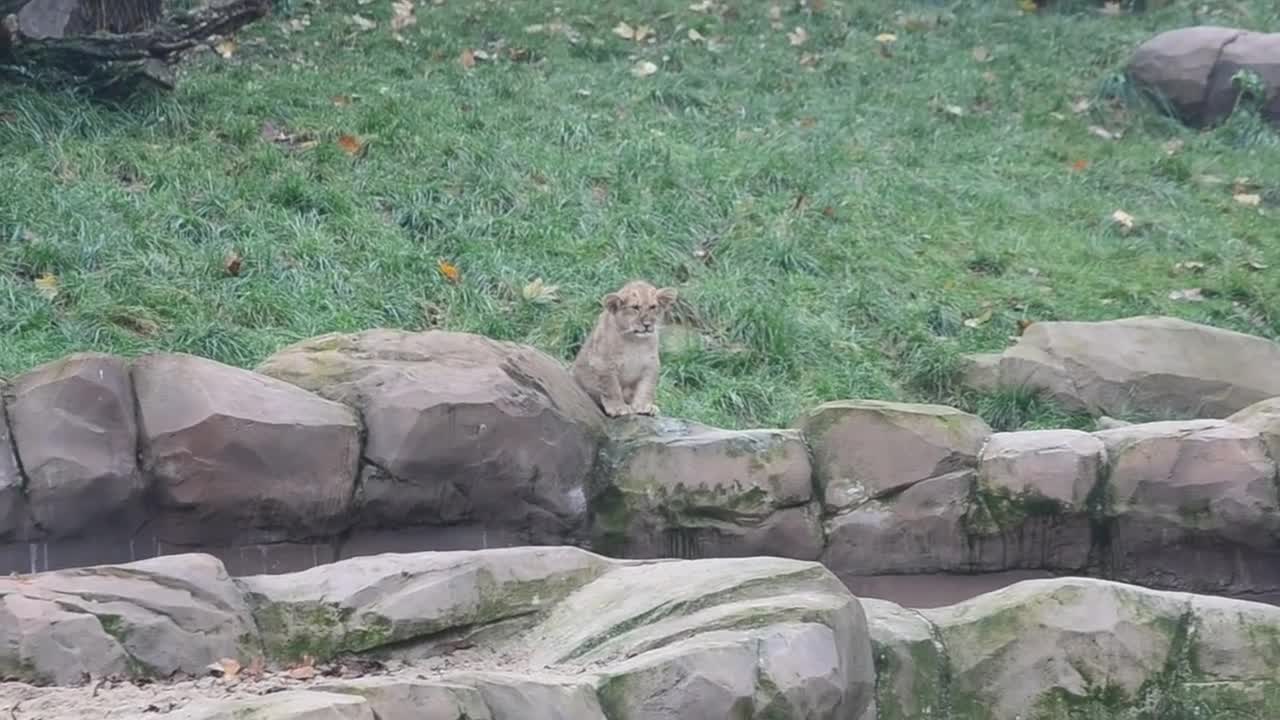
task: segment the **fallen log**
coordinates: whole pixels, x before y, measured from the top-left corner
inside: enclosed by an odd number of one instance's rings
[[[25,79],[66,80],[98,90],[113,90],[143,79],[170,90],[176,82],[173,67],[184,51],[229,34],[269,13],[272,0],[214,0],[189,10],[166,11],[163,0],[0,0],[0,64],[8,73]]]

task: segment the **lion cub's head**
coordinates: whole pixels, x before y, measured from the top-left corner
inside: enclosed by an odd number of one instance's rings
[[[612,315],[615,325],[622,334],[638,337],[647,337],[657,333],[661,316],[674,302],[677,295],[676,290],[669,288],[658,289],[644,281],[631,281],[617,291],[604,296],[603,303],[607,311]]]

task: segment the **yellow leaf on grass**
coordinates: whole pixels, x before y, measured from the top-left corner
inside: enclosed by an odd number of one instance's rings
[[[897,39],[896,35],[891,33],[883,33],[876,36],[875,40],[880,44],[885,45],[894,43]]]
[[[787,34],[788,40],[792,46],[797,47],[804,45],[807,41],[809,36],[806,30],[802,27],[797,26],[793,31]]]
[[[1133,216],[1122,210],[1115,210],[1111,217],[1114,223],[1121,228],[1123,232],[1128,232],[1134,229],[1135,225],[1135,220]]]
[[[1233,196],[1236,203],[1246,207],[1258,207],[1261,203],[1261,197],[1259,194],[1251,193],[1238,193]]]
[[[439,272],[445,279],[451,283],[456,284],[460,283],[460,271],[457,266],[444,259],[439,259],[437,264]]]
[[[476,62],[474,52],[470,49],[464,49],[459,57],[459,61],[463,68],[469,70],[475,66]]]
[[[540,276],[523,287],[522,291],[522,295],[526,301],[536,304],[547,304],[558,300],[558,286],[545,284]]]
[[[34,280],[34,284],[37,290],[42,296],[51,301],[56,298],[60,290],[58,277],[51,273],[45,273]]]
[[[641,61],[632,67],[631,74],[637,77],[647,77],[653,75],[658,71],[658,67],[653,62],[647,61]]]
[[[349,134],[341,134],[337,142],[341,149],[349,155],[354,156],[359,155],[364,148],[364,142],[356,136]]]
[[[214,48],[218,55],[225,59],[229,59],[233,56],[237,49],[237,44],[232,38],[226,38],[214,45]]]

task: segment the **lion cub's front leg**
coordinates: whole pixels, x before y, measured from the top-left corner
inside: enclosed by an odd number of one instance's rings
[[[603,412],[610,417],[618,417],[630,414],[631,408],[625,401],[620,382],[616,372],[609,372],[604,375],[599,399]]]
[[[657,366],[648,370],[637,380],[631,404],[631,411],[637,414],[653,416],[659,414],[659,409],[654,403],[659,374]]]

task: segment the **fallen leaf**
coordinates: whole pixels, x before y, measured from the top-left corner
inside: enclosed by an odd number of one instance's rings
[[[963,322],[964,326],[971,328],[977,328],[987,323],[992,318],[992,308],[987,308],[976,317],[965,319]]]
[[[350,134],[341,134],[337,142],[344,152],[351,156],[357,156],[364,150],[365,144],[362,140],[355,136]]]
[[[696,29],[690,28],[687,32],[688,39],[692,42],[703,42],[705,39],[703,35]]]
[[[1089,161],[1084,159],[1080,159],[1073,162],[1071,166],[1072,171],[1077,172],[1082,172],[1088,167]]]
[[[982,74],[982,79],[986,82],[990,83],[994,82],[998,79],[995,73],[987,71]]]
[[[825,206],[822,211],[823,216],[829,219],[834,219],[836,214],[834,207],[830,206]]]
[[[803,53],[799,59],[799,63],[802,67],[806,67],[811,69],[815,67],[821,56],[813,53]]]
[[[985,63],[991,61],[992,57],[991,51],[987,48],[982,46],[978,46],[973,49],[972,54],[974,60],[980,63]]]
[[[640,43],[644,42],[648,39],[654,37],[655,33],[652,27],[645,25],[637,25],[634,30],[634,34],[633,38],[635,42]]]
[[[809,37],[807,32],[803,27],[797,26],[793,31],[787,34],[788,39],[792,47],[798,47],[804,45],[807,41]]]
[[[411,0],[395,0],[392,4],[393,16],[391,22],[391,28],[394,33],[398,33],[406,28],[416,24],[415,6]]]
[[[1121,133],[1111,131],[1099,126],[1089,126],[1088,131],[1094,135],[1105,140],[1116,140],[1121,137]]]
[[[1132,215],[1122,210],[1115,210],[1111,216],[1114,223],[1121,227],[1122,231],[1127,232],[1132,231],[1135,226],[1135,220]]]
[[[636,77],[647,77],[655,74],[658,70],[657,65],[649,61],[642,61],[635,64],[631,69],[631,74]]]
[[[782,9],[780,5],[776,4],[772,4],[768,10],[768,16],[771,26],[775,30],[782,30],[782,25],[781,21],[782,15]]]
[[[1168,296],[1170,300],[1179,301],[1199,302],[1205,299],[1200,288],[1190,288],[1188,289],[1171,291]]]
[[[526,301],[536,304],[548,304],[558,300],[558,286],[552,285],[546,285],[543,280],[539,277],[524,286],[522,290],[522,295]]]
[[[265,672],[265,660],[263,656],[258,655],[253,657],[248,666],[243,670],[243,674],[253,677],[261,677]]]
[[[1244,176],[1235,178],[1232,184],[1232,190],[1233,194],[1247,194],[1256,192],[1259,188],[1258,184],[1250,178]]]
[[[891,33],[883,33],[876,36],[875,40],[880,44],[885,45],[895,43],[897,39],[896,35]]]
[[[224,681],[230,682],[236,679],[240,672],[242,666],[240,662],[232,658],[221,658],[218,662],[222,669],[222,677]]]
[[[817,123],[817,118],[810,116],[806,116],[799,119],[798,123],[801,128],[806,128],[806,129],[815,127]]]
[[[286,674],[293,679],[304,681],[312,679],[317,675],[317,670],[312,666],[305,665],[289,669]]]
[[[359,31],[369,31],[376,28],[377,24],[375,21],[365,18],[362,16],[357,14],[349,16],[348,21],[352,24],[356,26]]]
[[[1205,263],[1198,261],[1180,261],[1174,264],[1174,270],[1179,272],[1184,271],[1195,273],[1201,273],[1205,268]]]
[[[237,43],[232,38],[226,38],[214,45],[214,50],[224,59],[231,59],[237,49]]]
[[[1119,16],[1122,12],[1121,7],[1119,2],[1109,1],[1104,3],[1103,6],[1099,10],[1100,13],[1107,16]]]
[[[943,112],[948,115],[955,117],[960,117],[966,113],[962,107],[955,105],[945,105],[943,108]]]
[[[1174,139],[1163,144],[1163,149],[1166,155],[1172,156],[1182,150],[1185,144],[1183,140],[1178,139]]]
[[[1032,13],[1036,12],[1038,9],[1037,3],[1033,0],[1019,0],[1018,4],[1020,9],[1025,12]]]
[[[440,274],[448,281],[453,284],[460,284],[460,271],[457,266],[441,258],[437,263]]]
[[[336,107],[346,107],[350,105],[352,101],[351,96],[343,95],[336,95],[331,98],[332,104]]]
[[[242,267],[242,257],[234,251],[230,251],[223,259],[223,264],[224,272],[228,275],[234,277],[239,275]]]
[[[51,273],[44,273],[33,281],[37,292],[47,300],[51,301],[56,298],[60,290],[58,277]]]
[[[459,61],[463,68],[469,70],[475,66],[476,62],[474,52],[470,49],[464,49],[459,57]]]
[[[709,13],[713,12],[715,10],[716,4],[713,0],[702,0],[699,2],[689,5],[689,10],[696,12]]]
[[[1092,106],[1092,103],[1090,99],[1081,97],[1083,98],[1078,98],[1071,103],[1070,108],[1074,114],[1082,114],[1090,110]]]
[[[492,59],[492,56],[487,52],[483,50],[479,49],[474,49],[472,53],[474,60],[479,61],[488,61]]]
[[[621,21],[611,30],[614,34],[624,39],[633,40],[636,38],[636,33],[635,28],[623,21]]]
[[[1261,196],[1253,193],[1238,193],[1233,196],[1234,200],[1239,204],[1246,207],[1256,207],[1260,205],[1261,201]]]

